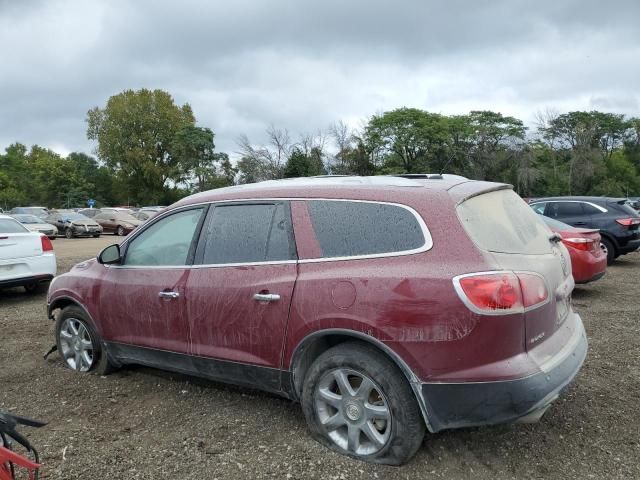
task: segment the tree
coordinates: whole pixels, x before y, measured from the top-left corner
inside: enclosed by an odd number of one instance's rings
[[[311,151],[306,155],[300,148],[296,147],[289,158],[284,170],[284,176],[288,178],[297,177],[304,177],[322,175],[327,174],[323,164],[321,150],[317,147],[312,147]]]
[[[203,128],[190,125],[177,132],[173,140],[171,148],[171,152],[182,169],[180,181],[185,181],[190,182],[195,179],[196,191],[203,191],[209,189],[216,178],[216,166],[217,158],[215,153],[214,134],[209,128]]]
[[[134,201],[141,202],[157,203],[162,196],[169,181],[178,182],[183,178],[185,169],[170,151],[176,134],[185,128],[196,123],[191,107],[187,104],[177,106],[170,94],[162,90],[141,89],[136,91],[128,90],[110,97],[105,108],[95,107],[87,113],[87,137],[98,142],[96,150],[99,158],[123,180],[127,183],[128,194]]]
[[[404,107],[371,117],[364,131],[364,139],[369,148],[377,155],[395,155],[405,173],[411,173],[429,170],[432,160],[440,154],[447,140],[447,118],[441,115],[413,108]]]

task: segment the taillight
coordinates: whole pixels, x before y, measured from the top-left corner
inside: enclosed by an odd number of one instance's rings
[[[546,302],[548,298],[548,292],[543,278],[536,274],[521,272],[491,272],[485,273],[465,275],[453,278],[453,281],[459,296],[470,309],[483,314],[503,314],[520,313],[527,309]]]
[[[563,238],[562,241],[565,245],[572,247],[579,250],[587,251],[591,250],[595,240],[587,238],[578,237],[576,238]]]
[[[51,240],[46,236],[42,235],[41,237],[42,251],[45,252],[49,251],[53,251],[53,246]]]
[[[622,219],[616,219],[616,222],[623,226],[630,227],[636,225],[640,225],[640,218],[626,218]]]

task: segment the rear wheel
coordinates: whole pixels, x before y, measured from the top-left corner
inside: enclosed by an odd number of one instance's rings
[[[102,375],[108,374],[113,368],[108,359],[106,352],[103,348],[99,337],[83,310],[75,306],[65,307],[57,319],[55,329],[57,347],[65,365],[69,368],[83,373],[90,372]]]
[[[603,252],[607,257],[607,263],[609,266],[618,255],[616,254],[615,247],[612,242],[608,239],[604,237],[601,238],[600,246]]]
[[[404,463],[412,457],[420,446],[425,432],[425,428],[421,413],[412,391],[405,377],[393,363],[374,347],[358,342],[351,342],[338,345],[328,350],[318,357],[309,369],[303,383],[302,406],[313,437],[321,443],[345,455],[369,462],[397,465]]]
[[[93,238],[99,238],[100,236],[100,234],[95,234],[94,233]]]
[[[43,284],[39,282],[34,282],[28,284],[24,286],[25,291],[30,294],[35,294],[43,292],[44,288]]]
[[[122,226],[118,226],[116,231],[116,235],[123,236],[125,235],[125,231],[123,227]]]

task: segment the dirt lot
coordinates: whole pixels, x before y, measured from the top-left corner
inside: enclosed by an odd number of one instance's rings
[[[427,435],[422,449],[410,464],[399,468],[369,465],[334,454],[314,442],[308,435],[303,416],[297,404],[269,395],[142,368],[130,368],[106,377],[79,374],[64,368],[56,353],[45,362],[41,356],[53,344],[53,326],[45,316],[45,294],[29,295],[18,289],[0,291],[0,408],[49,421],[49,425],[41,430],[23,430],[41,450],[47,479],[98,478],[126,479],[295,478],[347,479],[366,478],[640,478],[640,253],[625,256],[612,266],[603,280],[575,290],[573,304],[584,320],[591,345],[586,363],[571,389],[548,411],[539,424],[470,429]],[[107,236],[97,239],[57,239],[54,244],[58,255],[59,273],[65,272],[75,263],[89,257],[118,238]]]

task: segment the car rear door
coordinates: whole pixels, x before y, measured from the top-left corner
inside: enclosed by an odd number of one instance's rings
[[[186,293],[186,307],[191,329],[190,352],[194,356],[210,358],[228,362],[210,362],[208,376],[238,383],[259,383],[262,388],[277,391],[280,387],[279,369],[292,295],[297,274],[297,257],[288,202],[270,202],[218,204],[210,210],[196,254],[196,262],[187,282]]]
[[[123,246],[123,259],[120,265],[104,266],[108,269],[103,278],[101,288],[95,292],[99,297],[101,323],[105,340],[122,344],[170,352],[187,353],[190,335],[189,324],[185,311],[185,289],[193,260],[197,237],[205,216],[206,207],[200,206],[178,211],[158,219],[134,237]]]
[[[589,227],[590,225],[589,215],[585,213],[582,202],[576,201],[552,201],[554,202],[549,202],[545,211],[545,215],[549,217],[563,222],[576,227]]]

